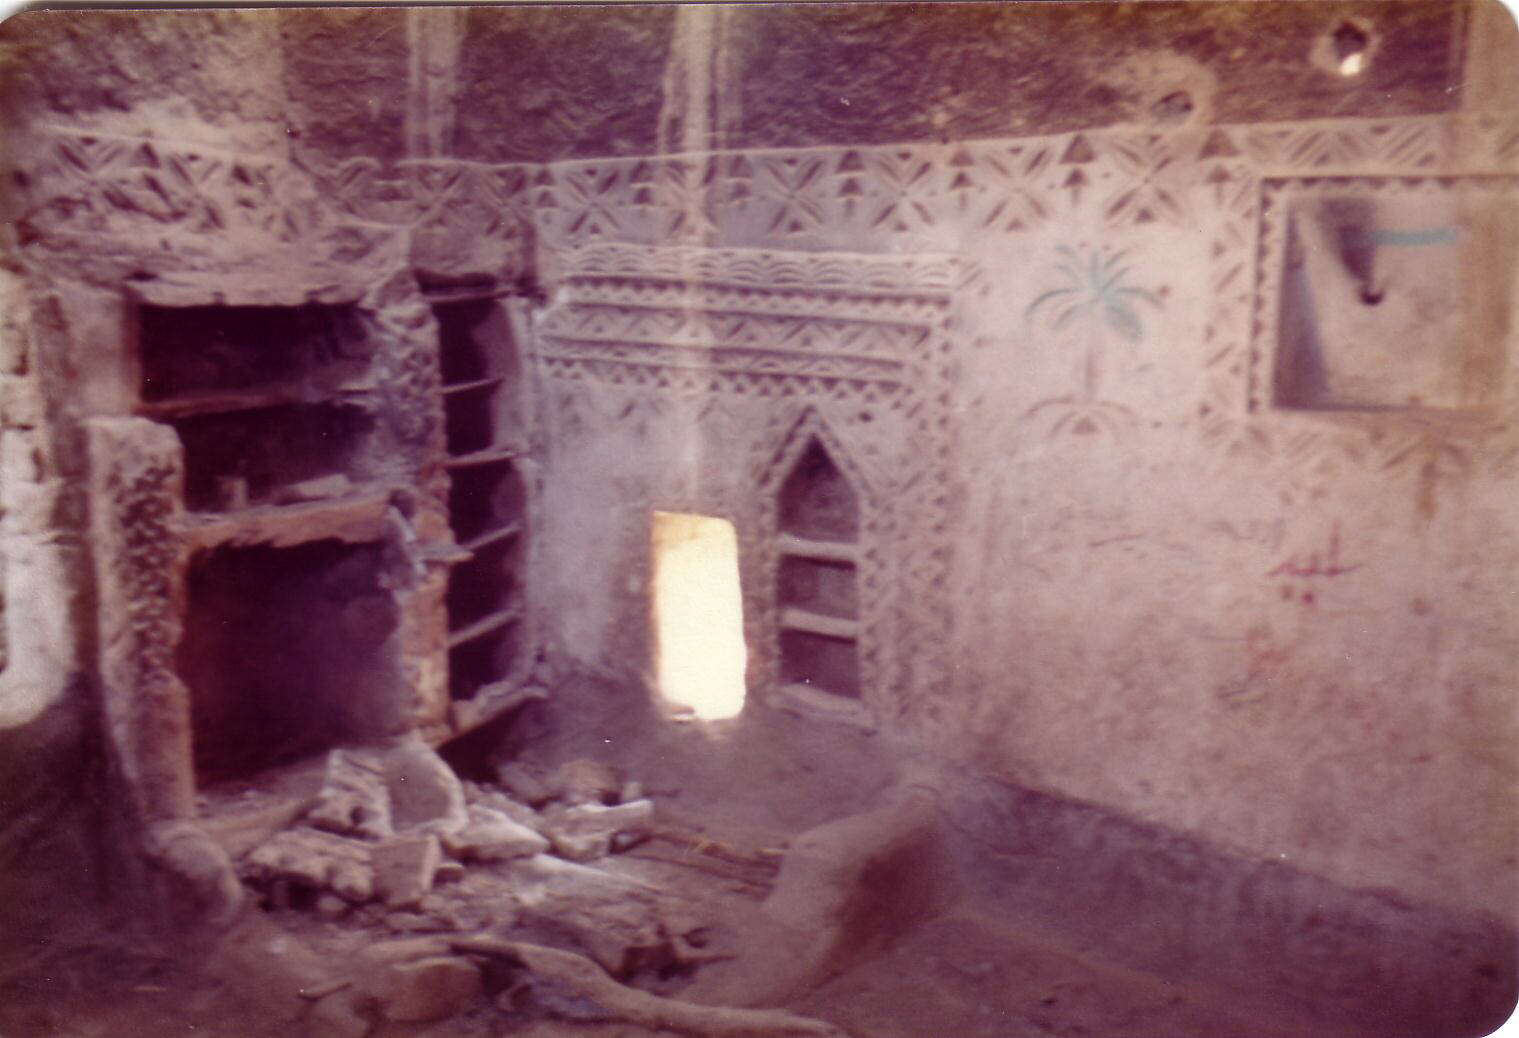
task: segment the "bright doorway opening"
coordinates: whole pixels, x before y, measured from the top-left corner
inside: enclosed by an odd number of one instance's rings
[[[731,521],[692,514],[654,512],[652,532],[653,564],[653,593],[658,689],[675,709],[688,710],[700,719],[715,720],[737,716],[744,706],[747,653],[744,641],[736,533]]]

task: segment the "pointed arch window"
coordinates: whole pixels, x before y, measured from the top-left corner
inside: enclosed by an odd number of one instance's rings
[[[858,493],[818,439],[811,439],[780,487],[778,503],[779,528],[777,590],[781,684],[849,699],[860,699],[858,562],[861,520]]]

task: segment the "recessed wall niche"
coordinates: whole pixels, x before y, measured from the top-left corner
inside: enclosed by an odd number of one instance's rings
[[[320,494],[328,497],[367,477],[365,455],[377,422],[369,411],[345,398],[345,390],[361,386],[374,352],[352,306],[308,304],[299,306],[141,305],[138,319],[139,414],[175,427],[184,449],[186,507],[195,512],[228,512]]]
[[[1327,178],[1268,188],[1268,215],[1280,240],[1271,399],[1275,407],[1302,410],[1382,411],[1399,409],[1460,411],[1484,408],[1497,400],[1515,266],[1515,205],[1490,178],[1449,178],[1393,181],[1381,178]]]
[[[353,473],[357,454],[375,426],[373,417],[360,408],[328,403],[314,404],[291,404],[185,416],[171,421],[183,444],[186,469],[185,499],[188,510],[200,512],[220,511],[235,507],[238,500],[252,506],[284,500],[288,488],[307,481]],[[228,491],[228,481],[235,481],[237,491]]]
[[[392,635],[400,621],[398,606],[383,582],[383,548],[377,544],[346,544],[329,539],[288,547],[222,547],[197,554],[189,567],[184,634],[177,650],[176,668],[191,692],[195,766],[201,781],[237,777],[350,740],[375,734],[376,719],[386,715],[377,705],[400,681]]]
[[[311,383],[330,390],[366,370],[372,352],[352,306],[308,304],[297,306],[192,305],[184,306],[141,305],[139,312],[139,355],[142,401],[170,414],[200,405],[234,405],[242,394],[261,400],[285,401],[298,395],[301,385]]]
[[[527,570],[528,483],[521,462],[526,449],[521,357],[511,300],[502,299],[491,284],[436,286],[427,290],[439,331],[439,354],[450,487],[448,499],[451,527],[462,554],[451,571],[445,601],[448,616],[449,684],[457,724],[479,722],[490,716],[493,702],[510,702],[510,688],[529,662],[525,629],[525,577]]]
[[[780,530],[776,604],[779,618],[780,684],[805,692],[819,692],[846,699],[860,700],[858,578],[860,519],[859,496],[820,442],[813,438],[801,453],[781,487],[777,504]]]

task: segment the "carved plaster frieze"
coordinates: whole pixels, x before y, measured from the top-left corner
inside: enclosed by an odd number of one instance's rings
[[[688,434],[706,436],[720,417],[723,431],[709,453],[732,459],[741,450],[756,504],[742,505],[722,495],[734,474],[700,474],[695,488],[665,487],[653,507],[693,507],[732,517],[739,531],[752,678],[771,692],[779,688],[779,617],[775,593],[780,559],[777,493],[785,477],[809,442],[818,442],[855,489],[862,505],[858,566],[860,601],[858,648],[863,697],[851,717],[868,724],[891,723],[913,710],[904,664],[910,660],[915,688],[931,688],[946,675],[943,592],[947,529],[949,335],[959,293],[978,279],[974,265],[954,256],[817,254],[604,243],[563,252],[551,304],[538,320],[537,359],[551,386],[596,386],[632,396],[621,412],[629,422],[646,411],[638,401],[685,400],[679,412],[696,425]],[[762,421],[730,414],[724,400],[766,398]],[[575,406],[576,423],[603,422]]]

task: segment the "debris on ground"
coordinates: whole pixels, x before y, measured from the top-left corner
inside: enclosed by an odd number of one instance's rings
[[[410,738],[391,745],[332,749],[317,773],[308,767],[310,793],[260,797],[249,791],[233,805],[245,821],[210,825],[237,838],[239,876],[258,894],[261,906],[294,931],[335,949],[334,962],[356,961],[339,981],[317,984],[305,1017],[309,1034],[344,1038],[368,1034],[383,1022],[420,1024],[491,1006],[548,1018],[591,1019],[706,1021],[707,1008],[665,1002],[708,964],[736,959],[739,942],[710,901],[737,892],[746,904],[768,892],[776,877],[779,851],[746,853],[661,817],[642,784],[590,759],[578,758],[550,771],[514,762],[496,768],[497,781],[461,781],[432,749]],[[472,939],[521,942],[540,963],[584,962],[611,988],[600,988],[516,966],[513,981],[498,955],[461,951],[450,942]],[[826,1034],[803,1026],[764,1033]],[[758,1027],[792,1022],[760,1016]],[[707,904],[692,892],[704,888]]]

